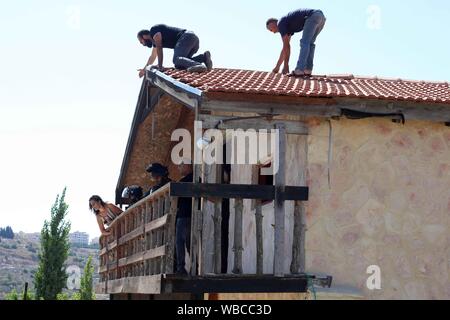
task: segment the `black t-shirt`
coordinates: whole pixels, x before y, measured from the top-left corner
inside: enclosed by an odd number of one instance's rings
[[[177,218],[191,218],[192,212],[192,198],[179,198],[178,201],[178,207]],[[186,176],[182,178],[179,182],[186,183],[190,182],[191,184],[193,181],[193,174],[191,173]]]
[[[180,38],[186,30],[184,29],[177,28],[168,26],[164,24],[160,24],[153,26],[150,30],[150,34],[152,39],[157,33],[161,33],[162,37],[162,42],[163,48],[171,48],[171,49],[175,48],[176,44]]]
[[[154,186],[146,193],[145,193],[143,197],[145,198],[154,193],[158,190],[165,186],[167,184],[171,182],[171,179],[167,178],[163,178],[160,183]]]
[[[292,34],[300,32],[303,30],[306,19],[316,11],[313,9],[299,9],[289,13],[285,16],[280,19],[278,23],[278,28],[281,36],[290,35],[294,35]]]

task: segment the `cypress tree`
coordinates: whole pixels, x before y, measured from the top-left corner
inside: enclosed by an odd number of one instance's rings
[[[89,257],[85,266],[81,280],[80,285],[80,300],[94,300],[95,296],[93,290],[93,276],[94,268],[92,264],[92,256],[89,256]]]
[[[70,230],[70,223],[65,220],[67,214],[68,206],[65,202],[66,187],[61,196],[58,195],[54,204],[51,209],[51,217],[50,221],[45,220],[41,233],[41,247],[39,255],[39,265],[35,277],[34,283],[36,291],[36,299],[42,298],[45,300],[56,300],[58,296],[66,286],[67,276],[65,265],[69,252],[69,241],[68,237]]]

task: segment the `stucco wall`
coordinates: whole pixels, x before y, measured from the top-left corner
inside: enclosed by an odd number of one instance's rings
[[[450,128],[443,125],[426,122],[409,122],[405,125],[395,124],[386,119],[332,121],[332,143],[329,158],[329,139],[330,127],[328,122],[312,121],[308,141],[308,184],[310,188],[310,200],[307,204],[307,272],[333,275],[335,287],[346,287],[358,289],[364,297],[371,299],[450,299],[449,259],[450,255]],[[254,215],[250,207],[250,201],[246,201],[244,212],[244,272],[251,273],[255,272]],[[272,271],[273,241],[273,210],[268,205],[264,210],[265,273]],[[299,180],[300,167],[295,157],[301,149],[295,136],[288,136],[287,184],[295,185]],[[382,289],[373,291],[366,289],[367,267],[377,264],[381,269]],[[286,215],[287,226],[286,272],[291,262],[292,203],[288,203]],[[236,166],[232,174],[234,183],[251,183],[250,169]],[[233,242],[233,213],[230,222],[230,246]],[[230,268],[232,264],[233,254],[230,248]]]

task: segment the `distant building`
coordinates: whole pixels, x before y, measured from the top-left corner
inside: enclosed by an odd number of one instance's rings
[[[72,244],[83,246],[88,246],[89,244],[89,234],[84,232],[78,232],[79,231],[69,234],[69,242]]]
[[[35,232],[37,233],[25,233],[24,236],[28,241],[35,242],[39,242],[40,240],[41,233],[39,232]]]
[[[90,244],[91,245],[98,245],[99,243],[99,237],[94,237],[96,238],[91,239]]]

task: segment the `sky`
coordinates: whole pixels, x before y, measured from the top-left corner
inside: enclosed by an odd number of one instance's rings
[[[201,50],[211,50],[216,67],[271,71],[275,65],[281,48],[280,37],[265,31],[265,21],[270,17],[279,17],[299,7],[322,9],[327,18],[327,24],[316,42],[315,74],[348,74],[435,81],[450,81],[450,44],[447,34],[450,30],[450,2],[439,0],[371,0],[240,1],[192,0],[143,1],[95,0],[33,0],[11,1],[1,0],[0,5],[0,204],[0,227],[11,225],[14,231],[39,232],[57,195],[66,187],[72,231],[86,231],[93,237],[99,236],[97,222],[88,209],[88,198],[95,193],[112,202],[142,80],[137,77],[136,69],[144,66],[150,52],[136,41],[136,33],[160,22],[192,30],[201,38]],[[299,50],[300,34],[292,39],[291,69],[295,65]],[[171,67],[171,51],[166,51],[165,67]]]

